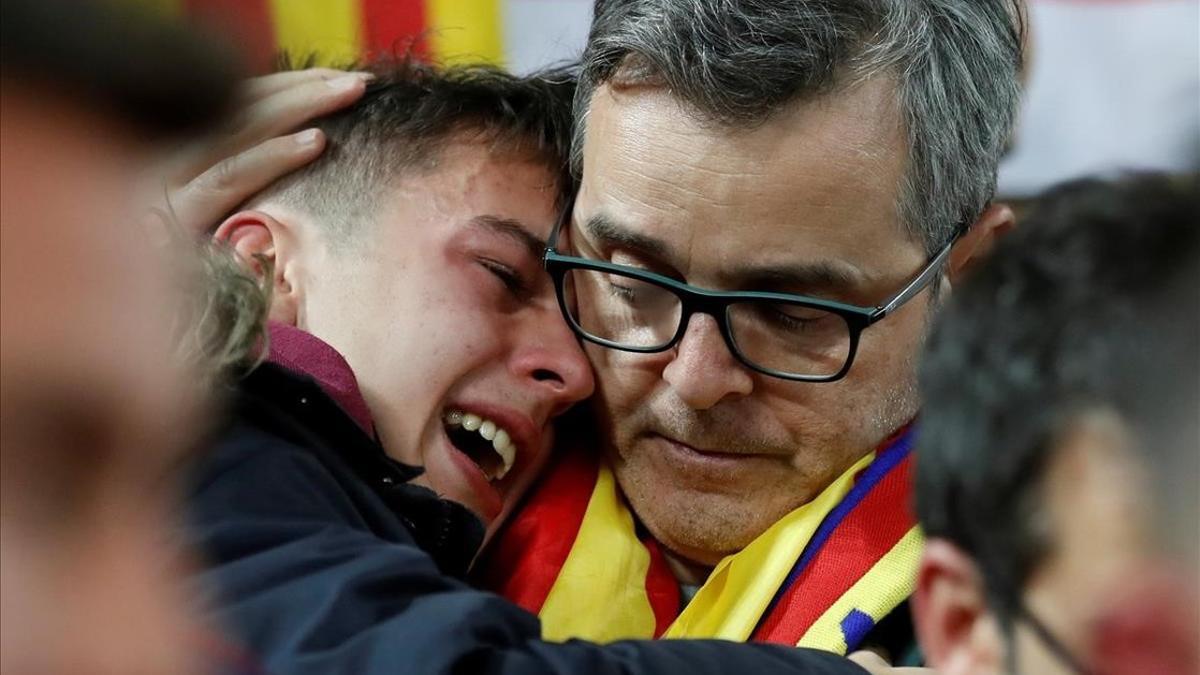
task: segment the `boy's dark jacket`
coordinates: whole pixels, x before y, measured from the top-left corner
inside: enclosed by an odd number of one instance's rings
[[[240,382],[227,423],[191,471],[187,509],[190,533],[208,565],[199,577],[212,597],[219,621],[273,673],[353,674],[414,673],[755,673],[861,674],[865,671],[840,657],[815,651],[712,641],[627,642],[601,646],[575,641],[564,644],[541,642],[539,619],[498,596],[476,590],[461,580],[482,539],[482,524],[467,510],[409,482],[420,470],[391,460],[369,432],[370,423],[348,367],[328,345],[296,330],[272,326],[272,359]]]

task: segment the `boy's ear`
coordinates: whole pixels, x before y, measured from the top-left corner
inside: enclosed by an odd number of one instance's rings
[[[1007,204],[991,204],[980,216],[965,234],[960,238],[951,251],[947,266],[947,275],[952,285],[961,282],[970,269],[985,258],[991,251],[998,239],[1012,230],[1016,225],[1014,211]]]
[[[272,292],[269,320],[296,326],[302,291],[295,281],[295,238],[291,227],[264,211],[246,210],[234,214],[221,223],[213,235],[215,239],[228,245],[237,255],[241,263],[261,281],[270,283]]]
[[[965,552],[946,540],[931,538],[927,543],[919,569],[912,601],[913,617],[919,642],[928,664],[941,675],[969,675],[1001,672],[1003,649],[1000,630],[987,606],[982,579],[974,562]]]

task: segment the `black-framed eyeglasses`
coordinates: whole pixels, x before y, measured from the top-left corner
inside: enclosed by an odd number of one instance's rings
[[[879,305],[866,307],[800,295],[769,292],[708,290],[642,269],[564,254],[556,250],[561,231],[570,224],[574,204],[569,202],[550,236],[544,258],[545,268],[553,279],[560,306],[569,325],[582,339],[608,348],[639,353],[655,353],[669,350],[683,338],[692,314],[703,313],[715,318],[730,352],[749,369],[774,377],[803,382],[832,382],[845,376],[854,361],[862,331],[893,313],[935,280],[951,249],[965,228],[959,227],[952,238],[901,290]]]

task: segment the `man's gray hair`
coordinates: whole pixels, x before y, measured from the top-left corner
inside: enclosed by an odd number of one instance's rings
[[[1023,24],[1019,0],[597,0],[575,101],[577,126],[572,151],[572,167],[578,176],[587,111],[595,88],[609,81],[660,84],[703,119],[734,127],[759,124],[790,104],[810,100],[876,76],[893,77],[907,135],[908,166],[897,210],[912,236],[932,252],[945,243],[957,226],[975,221],[994,194],[998,162],[1008,141],[1018,106]]]

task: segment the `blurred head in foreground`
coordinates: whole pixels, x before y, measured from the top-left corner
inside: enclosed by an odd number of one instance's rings
[[[956,296],[932,339],[921,378],[925,400],[918,474],[918,511],[930,540],[918,579],[914,605],[919,636],[930,663],[942,673],[1153,673],[1164,675],[1200,672],[1197,601],[1200,435],[1197,422],[1200,357],[1200,201],[1195,180],[1146,175],[1113,182],[1090,181],[1068,184],[1047,195],[1018,234],[1005,241]]]
[[[178,565],[166,537],[171,493],[163,475],[176,454],[191,441],[193,411],[200,399],[193,374],[175,352],[174,330],[181,320],[183,268],[162,241],[136,224],[144,218],[133,207],[135,188],[160,150],[210,124],[225,109],[234,81],[227,63],[189,33],[92,3],[4,0],[1,21],[3,66],[0,74],[0,364],[0,610],[0,671],[18,673],[189,673],[188,620],[172,567]]]

